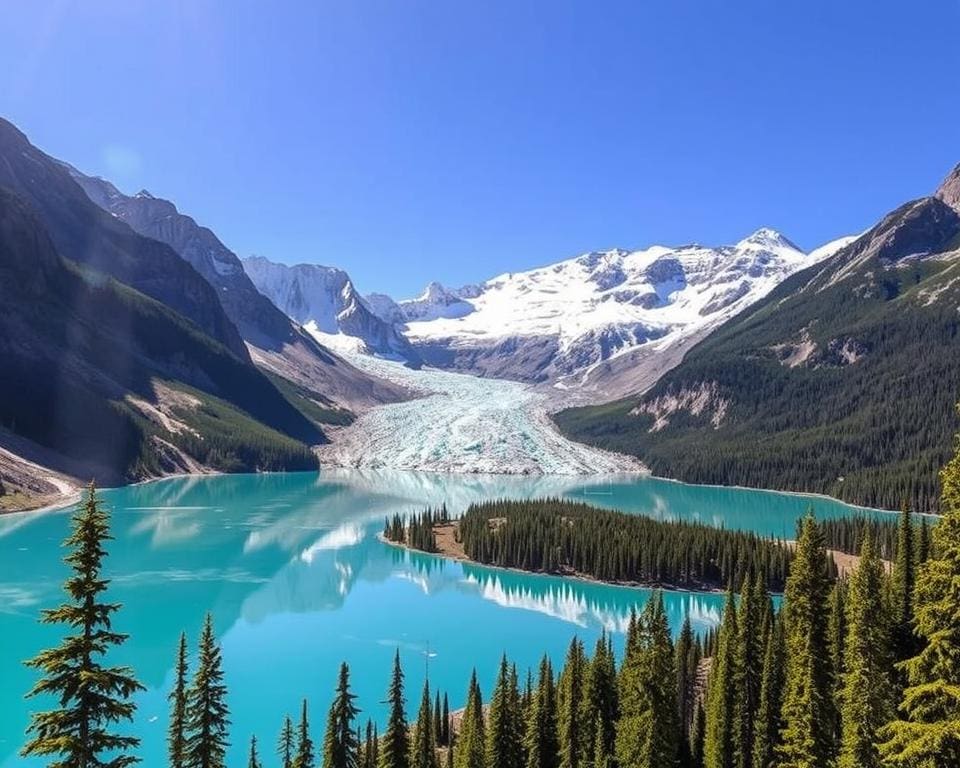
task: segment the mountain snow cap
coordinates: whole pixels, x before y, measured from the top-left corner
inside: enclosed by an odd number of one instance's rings
[[[738,243],[736,247],[741,248],[757,247],[767,249],[788,248],[794,250],[799,250],[796,245],[783,235],[774,229],[766,227],[762,227]]]

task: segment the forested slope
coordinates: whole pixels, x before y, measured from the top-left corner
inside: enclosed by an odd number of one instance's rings
[[[936,508],[938,468],[945,462],[957,421],[954,404],[960,391],[960,216],[952,189],[960,172],[959,165],[935,196],[906,203],[831,258],[786,280],[765,299],[723,325],[689,352],[683,362],[642,395],[606,405],[572,409],[557,414],[556,422],[567,435],[606,448],[640,456],[656,474],[694,482],[732,484],[824,493],[864,504],[895,509],[904,499],[922,511]]]

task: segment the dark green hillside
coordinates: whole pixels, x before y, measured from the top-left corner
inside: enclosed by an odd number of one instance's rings
[[[124,285],[60,259],[41,224],[26,203],[0,189],[0,371],[0,425],[66,457],[82,461],[101,482],[128,480],[182,468],[178,449],[191,458],[220,470],[301,469],[317,466],[306,444],[324,441],[321,431],[286,400],[265,376],[169,308]],[[165,424],[160,409],[175,423]]]
[[[137,234],[126,224],[94,204],[63,165],[34,147],[23,133],[0,117],[0,187],[6,188],[28,203],[42,224],[60,256],[112,277],[171,308],[194,323],[206,334],[219,341],[241,359],[249,362],[249,355],[238,331],[226,315],[215,290],[201,275],[166,244]]]
[[[704,524],[660,520],[558,499],[544,499],[525,501],[498,501],[471,505],[458,523],[458,537],[468,558],[479,563],[538,572],[579,574],[604,581],[670,585],[685,588],[723,588],[729,584],[739,585],[749,575],[761,574],[769,590],[782,590],[790,563],[790,550],[777,541],[742,531],[731,531]]]
[[[564,433],[595,445],[640,456],[655,473],[692,482],[732,484],[826,493],[867,505],[895,508],[905,499],[922,511],[936,508],[938,468],[947,460],[957,421],[954,405],[960,392],[960,252],[960,214],[938,198],[927,198],[900,207],[858,240],[826,261],[785,280],[770,296],[724,324],[689,352],[684,361],[642,396],[600,406],[566,410],[555,417]]]

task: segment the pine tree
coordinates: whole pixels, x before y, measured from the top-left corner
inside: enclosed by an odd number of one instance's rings
[[[930,528],[926,517],[922,515],[919,532],[916,541],[916,555],[915,560],[918,567],[924,563],[930,557]]]
[[[829,768],[833,763],[835,748],[833,737],[835,718],[827,632],[830,583],[822,530],[809,513],[801,523],[800,534],[786,587],[784,608],[786,625],[786,674],[782,712],[783,724],[777,765],[781,768]]]
[[[943,515],[933,530],[931,556],[920,570],[916,584],[913,628],[924,644],[921,651],[905,663],[907,686],[903,693],[900,710],[905,719],[891,722],[883,730],[880,750],[887,765],[899,767],[943,768],[960,765],[960,628],[960,483],[960,439],[957,439],[957,452],[941,473],[941,508]]]
[[[502,656],[497,681],[491,698],[487,731],[486,754],[486,768],[523,768],[522,763],[523,754],[522,747],[523,728],[522,717],[519,706],[519,695],[517,689],[516,672],[509,669],[506,656]]]
[[[257,748],[257,743],[256,736],[252,736],[251,738],[248,762],[248,768],[262,768],[262,764],[260,763]]]
[[[752,750],[752,761],[754,768],[768,768],[773,765],[782,725],[782,697],[785,678],[785,649],[784,626],[781,616],[776,616],[768,632],[764,654],[761,690],[754,734],[754,742]]]
[[[187,712],[187,730],[189,734],[187,746],[187,768],[223,768],[228,745],[227,734],[229,723],[229,713],[226,701],[227,690],[223,678],[221,650],[215,639],[211,615],[207,613],[200,637],[198,667],[188,693]]]
[[[733,748],[735,765],[739,768],[751,768],[755,726],[762,684],[764,644],[763,639],[763,624],[767,598],[764,578],[755,581],[745,577],[737,619],[738,634],[735,652],[735,687]]]
[[[915,583],[915,571],[912,515],[909,506],[905,502],[901,509],[897,533],[897,546],[892,580],[893,594],[893,633],[896,657],[900,660],[906,659],[916,651],[916,639],[912,628],[913,614],[913,598]]]
[[[408,727],[405,712],[405,701],[403,691],[403,674],[400,662],[399,650],[395,656],[391,682],[388,691],[389,712],[387,725],[380,753],[380,768],[409,768],[409,740]]]
[[[704,763],[707,768],[734,768],[736,764],[735,752],[736,708],[738,693],[737,647],[740,636],[738,625],[737,607],[732,585],[728,590],[715,654],[712,659],[707,694],[706,727],[704,738]]]
[[[838,768],[882,768],[877,747],[880,728],[894,717],[893,658],[890,646],[889,628],[883,604],[882,591],[884,576],[882,564],[876,554],[871,541],[867,539],[862,546],[859,564],[850,581],[848,600],[848,626],[845,653],[845,672],[841,695],[842,717],[842,734]]]
[[[363,768],[378,768],[379,764],[379,741],[377,727],[370,719],[367,724],[365,740],[366,744],[364,750],[364,764]]]
[[[308,716],[308,704],[306,699],[303,699],[301,709],[301,717],[297,732],[297,745],[295,757],[293,763],[294,768],[314,768],[315,762],[314,744],[310,732],[310,728]]]
[[[677,690],[678,704],[678,715],[680,726],[681,748],[681,765],[688,765],[690,760],[689,750],[690,746],[689,740],[694,706],[694,679],[691,675],[691,670],[688,662],[694,645],[694,638],[689,613],[686,613],[676,645]]]
[[[436,753],[436,742],[432,710],[430,700],[429,682],[425,680],[418,717],[414,725],[413,732],[411,756],[411,768],[439,768]]]
[[[455,763],[457,768],[483,768],[486,757],[486,748],[485,725],[482,698],[475,670],[471,676],[467,694],[467,702],[461,722],[460,732],[457,741],[457,751]]]
[[[552,666],[548,658],[544,656],[540,663],[538,684],[529,704],[525,735],[526,768],[559,768],[559,744],[557,734],[557,718],[556,695]]]
[[[435,739],[438,745],[445,744],[443,731],[441,702],[439,690],[437,690],[434,701],[433,712],[433,728]]]
[[[608,637],[604,631],[598,639],[589,665],[583,722],[591,724],[588,735],[591,739],[587,761],[596,765],[598,744],[601,748],[601,758],[612,760],[615,746],[616,730],[616,722],[619,717],[617,679],[614,656]]]
[[[349,669],[346,663],[341,663],[335,696],[328,714],[323,750],[323,768],[358,768],[359,739],[354,729],[354,721],[359,710],[354,703],[356,696],[351,693],[349,683]]]
[[[281,768],[292,768],[294,755],[294,729],[292,720],[288,714],[285,717],[278,742],[277,753],[280,759]]]
[[[830,592],[828,628],[828,641],[830,652],[830,661],[834,682],[834,696],[835,702],[839,707],[839,702],[846,662],[846,655],[844,649],[847,633],[846,580],[839,580],[834,583]]]
[[[175,677],[174,686],[169,696],[171,715],[168,730],[168,751],[170,768],[186,768],[187,762],[187,735],[186,726],[187,708],[188,662],[187,639],[185,633],[181,633],[175,669]]]
[[[657,590],[648,602],[641,617],[633,621],[633,639],[628,635],[628,649],[621,672],[619,700],[621,716],[617,726],[615,754],[620,765],[642,768],[671,768],[677,764],[679,754],[676,676],[673,648],[661,593]]]
[[[443,743],[448,747],[452,745],[450,717],[448,695],[444,692],[442,716],[443,736]]]
[[[112,725],[132,720],[135,710],[131,697],[143,688],[128,667],[105,667],[101,661],[111,648],[122,644],[128,636],[113,631],[111,618],[122,606],[101,601],[110,581],[102,576],[103,559],[106,555],[105,543],[111,539],[108,514],[97,498],[95,488],[91,482],[85,498],[72,516],[72,532],[63,545],[71,550],[65,559],[72,572],[63,586],[69,600],[56,608],[42,612],[43,624],[64,624],[76,633],[66,636],[59,646],[41,652],[26,665],[42,671],[42,676],[27,696],[49,696],[57,701],[58,708],[32,714],[27,734],[31,737],[20,754],[37,757],[60,756],[50,764],[55,768],[123,768],[140,760],[130,752],[140,744],[137,738],[111,732]]]
[[[558,717],[560,752],[560,768],[581,768],[582,754],[586,751],[585,734],[585,725],[581,720],[581,708],[584,692],[586,660],[582,643],[575,636],[569,647],[564,666],[561,672],[558,687]]]
[[[699,703],[696,708],[693,724],[691,731],[691,747],[690,764],[691,768],[703,768],[705,761],[704,749],[705,745],[706,719],[705,709]]]

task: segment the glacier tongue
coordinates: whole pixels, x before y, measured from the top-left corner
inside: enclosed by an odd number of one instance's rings
[[[381,406],[361,416],[354,424],[335,435],[333,444],[319,448],[322,464],[370,469],[410,469],[439,472],[571,475],[646,471],[635,459],[602,451],[572,442],[560,435],[548,418],[544,395],[527,384],[429,369],[413,370],[398,363],[360,354],[345,354],[349,361],[363,370],[422,393],[422,397],[406,402]]]

